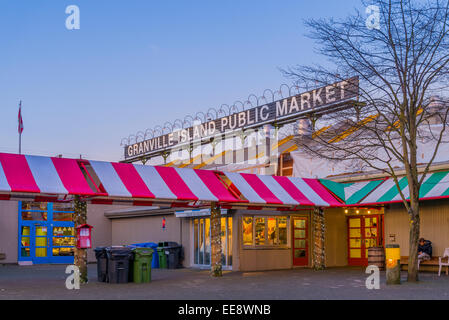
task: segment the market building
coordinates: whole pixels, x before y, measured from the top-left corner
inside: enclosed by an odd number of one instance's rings
[[[387,244],[399,244],[404,256],[408,253],[408,218],[392,179],[376,172],[361,172],[349,164],[324,162],[310,157],[301,151],[294,139],[308,131],[314,116],[352,105],[357,97],[353,94],[358,84],[353,78],[338,84],[291,96],[246,110],[231,110],[220,118],[218,113],[212,118],[206,115],[202,121],[164,133],[136,136],[133,144],[128,138],[124,146],[124,160],[120,163],[0,154],[0,249],[1,263],[37,264],[42,263],[72,263],[75,240],[72,206],[66,202],[75,193],[88,198],[88,223],[93,226],[93,247],[149,242],[173,241],[182,245],[184,252],[183,267],[209,269],[211,262],[211,236],[210,203],[219,201],[221,208],[222,261],[225,270],[250,271],[314,267],[314,257],[323,253],[326,267],[345,266],[367,266],[369,247],[383,247]],[[434,243],[434,255],[441,255],[449,243],[449,171],[447,146],[443,146],[422,188],[421,234]],[[422,155],[422,163],[429,161],[423,144]],[[407,182],[402,178],[400,185],[407,193]],[[93,252],[89,249],[89,261],[96,261]],[[325,230],[320,229],[324,220]]]

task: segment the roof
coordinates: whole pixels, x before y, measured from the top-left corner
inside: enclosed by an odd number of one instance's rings
[[[379,205],[391,203],[402,203],[402,199],[399,188],[406,199],[410,199],[410,195],[407,177],[403,176],[398,178],[399,190],[393,178],[377,179],[369,180],[361,182],[349,183],[343,183],[335,182],[330,180],[322,179],[320,181],[327,189],[340,199],[347,205]],[[449,171],[441,171],[427,174],[420,190],[419,199],[424,200],[440,199],[449,198]],[[419,175],[420,180],[423,175]]]
[[[361,182],[349,183],[341,183],[330,181],[332,180],[321,179],[320,182],[327,188],[348,205],[357,204],[381,184],[385,180],[374,180]]]
[[[445,171],[443,172],[439,172],[428,174],[425,179],[421,187],[419,196],[420,200],[440,199],[445,198],[449,198],[449,171]],[[388,178],[364,199],[359,203],[363,204],[380,204],[402,202],[401,196],[393,178]],[[398,183],[402,192],[406,199],[410,199],[410,195],[407,178],[403,177],[399,179]]]
[[[75,195],[79,195],[92,202],[106,204],[118,203],[141,206],[184,207],[196,207],[207,206],[213,201],[227,206],[263,207],[293,209],[300,207],[323,206],[338,206],[343,204],[315,179],[305,179],[232,173],[186,168],[160,167],[135,164],[58,158],[0,153],[0,199],[46,201],[68,201]]]
[[[90,188],[76,160],[35,156],[10,154],[0,153],[0,194],[3,199],[7,199],[13,194],[17,195],[26,194],[37,194],[41,197],[56,200],[65,198],[70,195],[94,196],[95,192]]]
[[[315,179],[304,179],[293,177],[267,176],[243,173],[225,173],[226,176],[232,183],[243,195],[250,203],[259,204],[269,204],[273,205],[284,204],[295,206],[320,206],[324,207],[341,206],[342,203],[337,200],[334,196]]]

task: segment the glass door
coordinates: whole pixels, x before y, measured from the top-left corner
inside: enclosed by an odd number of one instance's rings
[[[34,239],[34,245],[32,248],[32,258],[34,263],[49,263],[49,257],[50,249],[49,251],[50,246],[49,235],[47,223],[35,223],[32,228],[32,239]]]
[[[349,240],[348,264],[351,266],[362,266],[366,263],[364,261],[365,259],[365,254],[363,249],[362,226],[362,217],[349,217],[348,220],[348,242]]]
[[[381,222],[379,215],[371,215],[369,216],[348,217],[348,265],[353,266],[368,266],[368,250],[370,247],[383,246]]]
[[[211,229],[210,218],[198,218],[193,220],[193,263],[195,266],[209,268],[211,264]],[[228,267],[232,266],[232,217],[225,217],[221,219],[221,228],[222,256],[222,263],[224,267],[228,266]]]
[[[309,262],[308,245],[308,217],[294,217],[293,220],[293,249],[292,247],[293,255],[293,266],[308,266]]]

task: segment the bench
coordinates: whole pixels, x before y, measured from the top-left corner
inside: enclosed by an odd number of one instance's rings
[[[439,267],[439,257],[437,256],[438,257],[433,256],[430,260],[421,261],[420,264],[420,266],[432,266]],[[409,258],[408,256],[401,256],[401,261],[400,259],[401,266],[406,265],[408,266],[408,262]],[[448,275],[448,270],[446,267],[446,275]]]

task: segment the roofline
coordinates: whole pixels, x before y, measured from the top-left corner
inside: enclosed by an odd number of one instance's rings
[[[385,178],[391,176],[388,174],[383,172],[375,171],[372,171],[364,173],[350,173],[337,176],[330,176],[323,178],[335,182],[341,182],[339,183],[348,182],[353,182]],[[429,170],[431,173],[445,170],[449,170],[449,160],[444,162],[440,162],[432,165]],[[404,168],[396,170],[396,175],[402,176],[406,175],[406,170]],[[425,170],[426,164],[421,164],[418,168],[418,173],[422,173]]]

